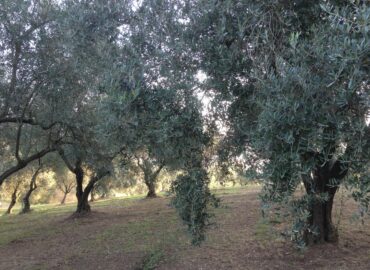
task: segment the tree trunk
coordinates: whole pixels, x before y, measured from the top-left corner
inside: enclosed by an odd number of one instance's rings
[[[164,166],[162,163],[157,170],[153,172],[150,166],[143,167],[144,177],[144,181],[148,189],[147,198],[156,198],[157,196],[156,191],[156,187],[157,177]]]
[[[155,198],[157,197],[155,187],[155,181],[154,181],[151,179],[147,181],[145,181],[145,183],[148,189],[147,198]]]
[[[91,208],[88,202],[88,199],[90,194],[94,187],[95,183],[108,174],[110,174],[108,170],[101,169],[95,175],[91,177],[89,182],[85,188],[84,190],[82,186],[83,179],[78,178],[76,190],[77,189],[76,195],[77,195],[78,202],[76,211],[74,215],[77,216],[83,215],[88,213],[91,212]],[[82,169],[81,169],[82,175],[83,176],[83,172]],[[81,174],[76,174],[76,176]]]
[[[22,202],[22,208],[21,212],[22,214],[27,213],[31,211],[30,204],[30,197],[33,191],[33,190],[29,189],[31,190],[28,190],[25,196],[23,197]]]
[[[317,190],[317,194],[313,195],[319,196],[317,195],[326,193],[328,195],[328,199],[324,201],[318,199],[314,199],[312,203],[309,211],[310,215],[307,222],[309,227],[309,230],[305,232],[305,240],[308,245],[319,243],[328,242],[338,242],[338,232],[332,221],[332,212],[334,197],[338,187],[332,187],[328,186],[329,179],[322,179],[321,178],[322,182],[326,183],[322,190]]]
[[[305,181],[304,183],[307,194],[311,195],[313,200],[309,208],[310,215],[307,221],[308,228],[304,234],[304,241],[309,245],[326,242],[338,242],[338,232],[332,221],[332,213],[334,198],[339,186],[339,182],[337,185],[331,185],[329,180],[333,179],[340,180],[346,175],[347,169],[342,169],[340,161],[328,161],[322,166],[317,166],[313,174],[313,178],[310,182]],[[327,195],[327,200],[320,199],[319,195]]]
[[[12,209],[16,203],[17,199],[17,193],[18,189],[16,188],[12,194],[11,199],[11,201],[8,208],[6,212],[6,214],[11,214],[12,210]]]
[[[88,202],[88,194],[85,191],[79,199],[78,197],[78,202],[76,212],[74,213],[79,214],[86,214],[90,212],[91,212],[91,208]],[[85,195],[87,194],[87,196]]]
[[[86,188],[84,192],[83,187],[83,180],[84,174],[83,170],[80,166],[76,166],[75,172],[76,178],[76,189],[77,205],[76,214],[80,214],[89,213],[91,210],[90,206],[88,202],[88,196],[86,196]]]
[[[65,203],[68,192],[64,192],[63,199],[62,197],[61,205],[64,205]]]
[[[37,177],[41,169],[41,164],[39,167],[33,175],[30,184],[29,189],[25,195],[22,200],[22,207],[21,214],[23,214],[27,213],[31,211],[30,204],[30,198],[32,194],[33,191],[37,189],[37,187],[36,183]]]

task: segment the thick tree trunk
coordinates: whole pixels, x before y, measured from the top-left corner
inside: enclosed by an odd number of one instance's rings
[[[88,202],[88,199],[90,194],[93,189],[96,182],[97,182],[109,173],[109,171],[107,170],[101,169],[95,175],[91,177],[89,182],[85,188],[86,189],[82,190],[82,185],[77,189],[82,192],[80,193],[78,192],[80,196],[78,198],[78,204],[77,209],[75,213],[79,215],[88,213],[92,210]]]
[[[317,190],[317,194],[328,194],[328,199],[324,201],[316,199],[312,202],[310,212],[310,216],[308,219],[309,230],[305,232],[305,240],[308,245],[319,243],[328,242],[338,242],[338,232],[332,221],[332,213],[334,197],[336,192],[338,188],[328,186],[329,182],[329,179],[319,179],[326,184],[325,185],[322,190]]]
[[[157,178],[160,172],[164,166],[164,163],[160,164],[158,168],[154,171],[152,170],[155,168],[150,159],[148,159],[136,157],[138,166],[142,169],[144,176],[144,182],[148,189],[147,198],[153,198],[157,197],[156,190],[156,184]]]
[[[156,190],[156,186],[157,178],[164,165],[160,165],[158,169],[155,171],[153,173],[152,168],[153,167],[149,166],[143,167],[144,177],[144,181],[148,189],[147,198],[155,198],[157,197]]]
[[[85,188],[83,188],[84,172],[82,168],[82,160],[80,159],[77,160],[74,167],[71,164],[66,157],[62,148],[59,148],[58,151],[60,155],[66,164],[70,171],[74,172],[76,179],[76,190],[77,204],[77,208],[73,216],[78,217],[85,214],[91,212],[91,208],[88,202],[89,195],[93,188],[96,182],[108,174],[110,172],[102,167],[95,175],[91,177],[89,182]]]
[[[326,162],[323,166],[317,166],[315,171],[313,173],[313,178],[309,181],[304,182],[306,191],[312,198],[312,202],[309,209],[310,215],[307,221],[308,228],[305,232],[304,239],[308,245],[326,242],[338,242],[338,232],[332,221],[332,213],[334,198],[338,189],[338,185],[332,185],[330,182],[331,179],[335,179],[338,181],[346,175],[347,169],[342,169],[340,161],[335,160]],[[326,194],[328,200],[323,200],[318,197]]]
[[[156,198],[157,196],[155,188],[155,180],[149,178],[149,179],[145,181],[145,183],[148,189],[147,198]]]
[[[75,213],[78,214],[86,214],[90,212],[91,212],[91,208],[88,202],[88,194],[87,197],[85,191],[83,194],[78,200],[77,208]]]
[[[83,180],[84,174],[83,170],[80,166],[76,166],[75,172],[76,178],[76,189],[77,205],[76,214],[80,214],[89,213],[91,210],[90,206],[88,202],[88,193],[86,197],[86,188],[84,192],[83,187]]]

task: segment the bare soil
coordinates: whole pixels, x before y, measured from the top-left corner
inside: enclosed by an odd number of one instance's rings
[[[370,223],[368,219],[364,225],[351,219],[357,208],[355,204],[349,200],[345,204],[340,222],[340,241],[336,244],[323,244],[301,251],[297,250],[289,240],[284,238],[272,226],[261,219],[258,195],[258,189],[241,189],[233,193],[226,192],[218,194],[222,199],[222,208],[215,210],[215,224],[209,229],[206,241],[199,247],[191,246],[189,238],[175,211],[169,207],[169,198],[103,201],[92,204],[94,212],[86,217],[75,219],[69,218],[71,214],[62,207],[52,212],[52,209],[20,216],[0,217],[0,270],[23,269],[81,269],[161,269],[188,270],[241,269],[346,269],[370,270]],[[337,217],[340,210],[340,203],[337,200],[335,212]]]

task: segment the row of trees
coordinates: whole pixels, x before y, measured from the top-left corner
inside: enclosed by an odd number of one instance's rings
[[[20,173],[15,175],[1,187],[1,201],[6,201],[6,199],[10,200],[9,206],[6,211],[6,215],[12,213],[12,209],[19,200],[21,200],[22,208],[20,213],[24,214],[31,211],[31,196],[35,193],[36,189],[41,192],[37,192],[37,197],[42,200],[43,198],[48,199],[48,194],[44,194],[50,192],[49,187],[50,183],[49,179],[50,175],[50,171],[47,170],[41,162],[36,166],[31,166],[26,170],[24,170]],[[43,191],[39,190],[40,185],[43,189]]]
[[[177,10],[170,2],[146,3],[136,8],[136,1],[97,1],[90,1],[3,1],[0,5],[1,66],[0,119],[1,153],[2,159],[0,177],[0,186],[6,181],[16,181],[11,176],[40,160],[53,164],[63,163],[75,177],[77,202],[76,216],[90,212],[88,200],[90,193],[103,178],[116,173],[118,164],[125,164],[134,159],[143,171],[152,197],[154,182],[160,169],[181,170],[184,175],[203,170],[202,152],[209,140],[209,130],[201,116],[201,104],[194,94],[194,84],[189,81],[191,71],[182,66],[179,60],[187,56],[185,51],[172,49],[177,37],[173,35],[181,28],[181,22],[169,26],[170,20],[177,21]],[[207,178],[197,180],[197,184],[201,189],[195,194],[190,193],[186,203],[190,209],[196,204],[195,196],[208,195]],[[195,212],[185,221],[192,227]]]
[[[218,126],[224,132],[218,154],[222,164],[235,166],[244,163],[244,169],[265,183],[262,195],[264,209],[270,209],[276,203],[290,209],[293,221],[291,236],[304,244],[337,240],[337,232],[331,220],[334,196],[340,185],[349,188],[364,211],[368,211],[370,179],[366,169],[369,163],[370,130],[369,123],[369,26],[370,8],[367,1],[318,0],[312,1],[191,0],[93,1],[5,1],[0,4],[0,43],[2,64],[0,68],[0,141],[1,145],[0,186],[14,174],[41,159],[53,159],[55,164],[62,162],[75,177],[78,203],[76,215],[89,212],[88,196],[106,175],[117,174],[117,164],[135,163],[142,169],[151,197],[156,176],[164,168],[182,172],[172,184],[173,202],[197,243],[204,238],[204,230],[208,223],[208,206],[218,202],[209,192],[207,168],[213,160],[206,152],[215,140]],[[207,113],[202,113],[199,91],[211,100]],[[303,183],[305,194],[297,198],[294,191]],[[205,81],[196,77],[200,72],[205,75]]]
[[[74,201],[71,193],[76,191],[76,182],[73,174],[62,163],[58,166],[52,163],[45,163],[39,164],[38,162],[28,166],[23,170],[14,175],[1,186],[0,191],[0,206],[6,208],[6,214],[10,214],[16,203],[21,205],[20,214],[31,212],[31,204],[59,203],[63,206],[67,201]],[[138,166],[135,156],[129,164],[125,164],[123,169],[121,164],[116,164],[114,169],[118,171],[117,175],[106,177],[94,185],[94,187],[90,194],[89,202],[92,202],[99,199],[106,199],[113,196],[146,194],[148,198],[155,198],[157,189],[165,193],[169,192],[171,181],[175,178],[177,173],[166,169],[157,167],[152,161],[145,158],[143,162],[147,163],[144,170]],[[150,173],[151,168],[155,169],[156,173],[154,178]],[[88,175],[92,172],[86,171]]]

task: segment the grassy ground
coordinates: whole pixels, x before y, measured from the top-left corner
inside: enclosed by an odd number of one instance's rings
[[[221,189],[216,192],[223,202],[222,207],[214,211],[216,224],[209,229],[207,240],[199,247],[191,246],[185,228],[179,220],[174,210],[170,208],[168,198],[148,199],[137,197],[126,199],[114,199],[96,202],[92,204],[94,212],[87,217],[79,219],[68,218],[76,206],[69,204],[64,206],[52,205],[36,206],[31,214],[23,215],[0,216],[0,269],[156,269],[296,269],[370,269],[370,224],[352,223],[351,218],[356,206],[350,200],[345,205],[340,226],[340,242],[335,245],[330,244],[322,245],[302,251],[297,251],[288,240],[284,239],[271,225],[260,218],[259,210],[258,189],[254,188]]]

